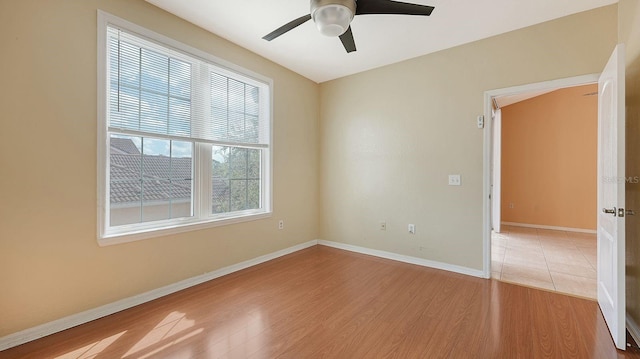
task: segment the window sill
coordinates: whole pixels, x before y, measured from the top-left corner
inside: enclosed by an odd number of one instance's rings
[[[272,216],[272,212],[262,212],[254,214],[246,214],[206,220],[200,220],[195,222],[181,223],[180,224],[172,223],[165,226],[148,229],[142,229],[116,232],[114,231],[104,233],[98,236],[98,245],[102,247],[107,246],[132,242],[140,240],[203,229],[245,222],[268,218]]]

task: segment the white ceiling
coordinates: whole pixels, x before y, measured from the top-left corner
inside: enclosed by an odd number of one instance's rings
[[[351,24],[357,51],[352,53],[346,53],[339,39],[326,37],[320,34],[311,20],[270,42],[263,40],[263,36],[290,21],[309,13],[309,0],[146,0],[157,6],[275,62],[316,82],[322,82],[423,55],[572,14],[615,3],[619,0],[406,0],[413,3],[436,6],[430,17],[393,15],[357,15]]]

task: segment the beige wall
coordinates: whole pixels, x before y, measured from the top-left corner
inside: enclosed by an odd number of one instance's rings
[[[0,89],[0,210],[0,337],[17,331],[86,310],[318,237],[480,269],[482,261],[482,131],[475,128],[475,117],[483,112],[483,93],[487,90],[601,71],[615,43],[618,12],[615,6],[587,12],[319,85],[139,0],[25,0],[0,2],[0,29],[2,85]],[[270,219],[100,248],[96,242],[96,12],[99,8],[274,79],[275,85],[274,132],[274,216]],[[462,174],[462,187],[447,187],[447,174]],[[405,232],[408,222],[418,225],[414,237]],[[285,219],[285,231],[277,231],[277,219]],[[389,225],[384,233],[377,229],[382,219]]]
[[[627,137],[626,142],[627,148],[626,177],[640,176],[640,2],[636,0],[619,0],[619,41],[626,44],[626,120],[627,127],[626,131]],[[634,183],[628,183],[626,189],[626,203],[627,209],[635,209],[637,216],[626,216],[626,273],[627,277],[626,286],[627,312],[638,327],[640,322],[640,214],[640,184]]]
[[[502,168],[501,215],[504,222],[595,230],[596,226],[597,172],[597,132],[598,96],[584,96],[598,91],[597,83],[558,90],[502,108]]]
[[[321,205],[321,238],[334,241],[394,252],[476,269],[482,269],[483,203],[483,131],[476,128],[476,116],[483,114],[484,91],[543,81],[601,72],[617,40],[617,7],[611,6],[560,19],[359,74],[321,84]],[[447,174],[462,174],[462,187],[447,186]],[[408,223],[416,224],[416,235],[407,234]],[[379,231],[378,226],[381,220],[387,221],[387,231]]]
[[[1,83],[0,96],[0,337],[44,323],[304,242],[318,238],[318,161],[319,89],[317,84],[169,14],[141,0],[25,0],[0,2]],[[274,216],[267,219],[100,248],[96,241],[96,149],[97,8],[103,10],[274,79]],[[285,219],[285,230],[278,231],[276,222]]]

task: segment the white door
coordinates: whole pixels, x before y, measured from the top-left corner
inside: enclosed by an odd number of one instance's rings
[[[497,109],[494,113],[493,118],[493,127],[492,172],[491,200],[492,210],[492,227],[494,232],[501,233],[501,109]]]
[[[598,130],[598,206],[599,210],[597,222],[597,288],[598,302],[613,339],[617,348],[624,350],[626,342],[625,323],[625,182],[625,78],[624,49],[623,45],[617,45],[598,82],[599,91]]]

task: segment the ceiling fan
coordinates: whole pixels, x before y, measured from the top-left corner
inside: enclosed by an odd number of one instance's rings
[[[355,15],[380,14],[414,15],[429,16],[435,7],[430,6],[386,0],[310,0],[310,13],[294,20],[278,28],[272,32],[264,36],[263,39],[270,41],[278,37],[304,23],[311,19],[313,19],[320,32],[324,35],[332,37],[340,36],[339,37],[347,53],[356,51],[355,43],[351,29],[350,23]]]

